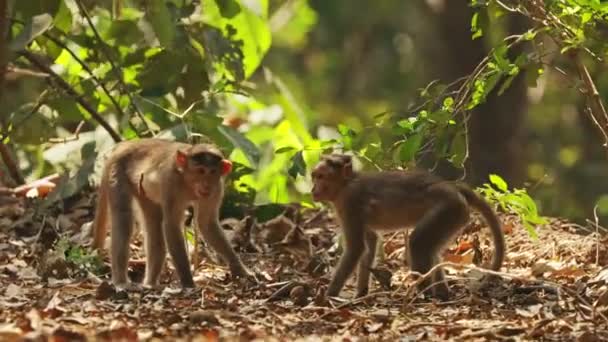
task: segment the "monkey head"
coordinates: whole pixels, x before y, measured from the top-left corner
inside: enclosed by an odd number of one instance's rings
[[[313,183],[312,194],[313,200],[318,201],[326,201],[331,202],[337,199],[341,191],[354,176],[351,156],[339,154],[333,154],[322,156],[320,161],[314,168],[311,174]]]
[[[221,190],[222,185],[221,178],[229,173],[232,169],[232,163],[228,160],[224,158],[222,154],[215,146],[206,144],[198,144],[184,151],[178,150],[175,157],[175,161],[178,171],[182,174],[184,181],[191,189],[195,198],[206,198],[215,193]]]

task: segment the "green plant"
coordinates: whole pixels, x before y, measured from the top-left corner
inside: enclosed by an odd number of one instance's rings
[[[489,177],[491,184],[486,183],[481,187],[477,189],[487,200],[498,205],[503,211],[517,214],[520,218],[529,235],[534,239],[538,238],[536,231],[535,226],[547,223],[547,219],[539,215],[536,204],[532,198],[530,197],[525,189],[517,189],[509,190],[506,182],[499,175],[491,174]]]
[[[66,261],[74,265],[79,269],[89,271],[95,274],[99,274],[103,268],[103,262],[100,256],[96,253],[91,253],[86,249],[79,245],[73,243],[67,238],[63,237],[56,242],[55,249],[57,252],[64,256]]]

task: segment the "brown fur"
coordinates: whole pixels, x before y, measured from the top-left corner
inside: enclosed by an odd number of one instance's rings
[[[346,242],[345,251],[334,273],[327,292],[331,296],[337,296],[347,279],[351,275],[358,263],[357,297],[368,293],[370,268],[373,267],[377,237],[376,231],[402,229],[416,225],[410,237],[409,252],[411,270],[425,274],[439,261],[439,253],[460,231],[469,219],[469,206],[480,212],[489,225],[493,236],[495,248],[491,269],[499,270],[503,262],[505,253],[504,238],[500,223],[492,208],[465,184],[446,181],[427,172],[396,172],[357,173],[353,171],[350,157],[345,155],[331,155],[323,157],[313,170],[312,176],[314,185],[312,191],[314,200],[331,203],[341,224]],[[431,280],[436,284],[433,288],[434,295],[446,297],[448,290],[442,269],[438,269],[433,275]],[[424,281],[420,287],[425,288],[430,285],[430,281]]]
[[[228,264],[233,274],[241,276],[250,274],[226,239],[218,223],[218,213],[223,197],[223,180],[219,163],[224,158],[216,146],[205,144],[194,145],[159,139],[140,139],[142,140],[120,142],[110,154],[105,164],[98,192],[98,206],[93,226],[93,248],[102,249],[107,229],[111,225],[111,247],[112,281],[118,287],[127,286],[127,264],[129,256],[129,245],[135,216],[133,202],[137,203],[144,234],[147,264],[144,285],[157,286],[168,249],[183,288],[194,286],[183,237],[182,225],[184,221],[184,213],[189,205],[194,205],[196,222],[203,236]]]

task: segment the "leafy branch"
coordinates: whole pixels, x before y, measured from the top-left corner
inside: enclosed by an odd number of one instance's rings
[[[493,0],[503,9],[512,13],[517,13],[528,18],[537,25],[536,31],[546,33],[559,47],[561,52],[567,54],[576,66],[579,78],[583,83],[582,92],[587,100],[587,111],[592,121],[604,138],[604,146],[608,148],[608,115],[596,86],[582,57],[581,52],[585,52],[597,61],[602,61],[601,57],[588,46],[595,43],[590,29],[604,26],[608,13],[608,6],[600,4],[599,1],[583,1],[559,0],[546,2],[537,0]]]
[[[27,59],[30,63],[36,67],[41,71],[51,76],[52,80],[69,95],[73,97],[79,105],[81,105],[91,116],[95,120],[107,131],[115,142],[122,141],[122,138],[100,114],[85,100],[83,95],[79,94],[76,90],[47,65],[37,56],[29,51],[24,50],[17,53]]]

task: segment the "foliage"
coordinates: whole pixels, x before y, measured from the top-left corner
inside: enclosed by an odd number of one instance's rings
[[[274,105],[267,105],[250,94],[251,88],[243,83],[259,66],[271,43],[268,19],[268,1],[205,1],[202,5],[192,1],[154,1],[135,6],[129,2],[97,3],[77,0],[55,1],[37,0],[36,3],[17,2],[13,9],[11,31],[13,37],[10,48],[15,53],[13,63],[25,67],[37,65],[30,52],[43,56],[57,65],[50,81],[65,81],[66,85],[53,87],[41,93],[10,101],[8,107],[9,116],[2,119],[2,140],[41,150],[57,137],[69,135],[69,129],[81,121],[111,122],[125,139],[153,135],[191,141],[211,139],[237,161],[231,183],[236,185],[227,193],[252,203],[257,191],[265,194],[284,187],[288,177],[278,175],[289,160],[270,160],[267,148],[264,154],[257,146],[285,143],[286,139],[298,145],[302,139],[313,142],[306,128],[293,120],[294,109],[280,107],[274,122],[263,121],[257,124],[246,118],[251,124],[248,128],[221,124],[234,112],[261,116],[276,110]],[[107,149],[107,137],[99,131],[72,142],[72,151],[89,142],[97,143],[97,153]],[[285,86],[280,85],[275,96],[287,106],[297,107]],[[53,164],[33,161],[29,168],[37,167],[37,173],[64,163],[54,155]],[[263,137],[273,123],[283,127],[274,137]],[[262,172],[255,177],[251,176],[260,165],[261,158],[270,172]],[[85,164],[90,165],[96,154],[81,155]],[[289,137],[291,125],[297,133],[295,139]],[[287,201],[286,195],[279,195],[274,200]],[[36,85],[40,90],[44,85],[39,81]]]
[[[596,0],[508,1],[467,0],[475,12],[471,21],[471,38],[488,40],[493,49],[468,76],[455,80],[433,81],[416,92],[421,74],[417,62],[425,51],[412,36],[431,30],[414,1],[370,6],[360,12],[361,0],[345,10],[344,3],[300,0],[286,2],[265,0],[147,1],[15,0],[11,15],[10,66],[38,72],[24,77],[24,90],[2,98],[7,115],[0,118],[0,139],[17,144],[24,170],[33,177],[59,169],[73,170],[75,166],[87,165],[87,176],[93,162],[110,146],[105,122],[126,140],[153,135],[187,141],[213,139],[235,162],[235,172],[228,181],[226,213],[239,213],[253,204],[299,200],[310,205],[306,169],[324,152],[336,149],[358,154],[368,167],[380,169],[421,166],[430,168],[445,160],[460,170],[469,156],[468,123],[469,113],[493,95],[501,95],[523,71],[531,86],[552,69],[564,70],[563,63],[579,68],[579,61],[594,62],[605,56],[606,5]],[[530,29],[514,36],[505,36],[502,18],[512,15],[524,15],[534,23]],[[544,169],[562,173],[561,164],[554,166],[545,160],[543,165],[534,164],[529,172],[534,181],[545,176]],[[58,159],[56,152],[71,144],[71,151],[80,151],[86,143],[93,143],[95,151]],[[542,112],[547,121],[558,120],[558,111],[550,107]],[[80,121],[87,122],[75,141],[69,141]],[[559,47],[556,52],[548,48],[547,37]],[[36,63],[38,56],[43,65],[53,65],[49,72]],[[551,129],[541,128],[552,144]],[[569,146],[565,159],[576,160]],[[516,50],[521,44],[529,44],[530,50]],[[84,184],[81,171],[75,189]]]
[[[87,249],[81,245],[72,243],[68,238],[61,238],[56,243],[55,250],[65,257],[66,262],[73,264],[80,270],[89,271],[97,274],[101,273],[104,266],[102,258],[96,253],[92,253]]]
[[[485,198],[492,202],[497,204],[503,211],[517,214],[531,237],[536,240],[538,237],[535,226],[548,223],[547,219],[539,215],[536,204],[532,198],[528,194],[525,189],[517,189],[509,190],[506,182],[498,175],[493,174],[489,176],[490,184],[486,183],[481,187],[477,189]]]

